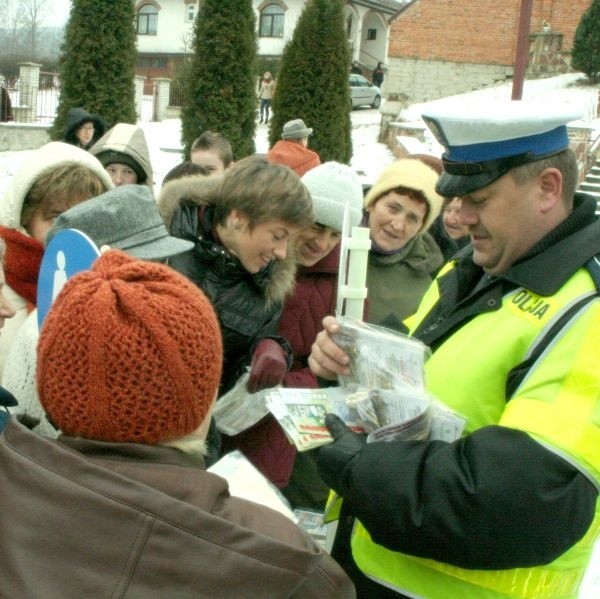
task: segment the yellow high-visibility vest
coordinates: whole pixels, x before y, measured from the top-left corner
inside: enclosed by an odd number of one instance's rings
[[[466,433],[487,425],[496,424],[525,431],[545,446],[565,458],[591,480],[596,487],[600,486],[600,305],[599,299],[585,303],[552,340],[539,359],[534,363],[507,404],[506,379],[510,370],[527,358],[532,347],[577,300],[598,295],[588,270],[581,268],[552,297],[541,297],[522,287],[505,294],[500,309],[478,315],[465,324],[438,347],[425,366],[428,389],[447,405],[467,419]],[[597,506],[595,518],[585,537],[549,565],[494,571],[469,570],[427,559],[418,558],[391,551],[373,542],[364,527],[357,521],[352,536],[353,556],[360,569],[373,580],[410,596],[445,599],[460,598],[521,598],[542,599],[575,598],[600,528],[600,507]],[[433,283],[410,325],[413,331],[438,300],[437,284]],[[450,263],[439,276],[454,267]]]

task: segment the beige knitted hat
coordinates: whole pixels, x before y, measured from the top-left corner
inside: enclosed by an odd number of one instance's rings
[[[427,230],[440,211],[444,199],[435,190],[435,186],[439,176],[433,169],[417,159],[405,158],[394,162],[384,169],[375,183],[366,195],[364,205],[366,209],[374,204],[380,197],[388,192],[400,187],[416,190],[421,192],[427,201],[429,208],[427,216],[420,231]]]

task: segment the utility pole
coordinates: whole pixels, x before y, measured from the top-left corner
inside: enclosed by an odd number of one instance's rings
[[[517,45],[513,79],[512,93],[511,100],[522,100],[523,85],[529,54],[529,34],[533,0],[521,0]]]

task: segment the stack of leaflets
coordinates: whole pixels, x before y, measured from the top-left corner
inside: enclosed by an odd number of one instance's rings
[[[297,519],[296,524],[307,533],[324,549],[326,549],[326,543],[327,531],[326,526],[323,520],[323,513],[312,510],[298,508],[294,510],[294,514]]]
[[[357,422],[352,421],[352,415],[346,405],[346,398],[351,394],[348,390],[343,388],[332,387],[324,389],[303,389],[279,388],[271,391],[266,400],[267,407],[279,422],[291,443],[295,445],[300,452],[332,442],[332,438],[324,423],[326,413],[336,413],[353,430],[357,432],[367,432]]]
[[[336,413],[353,431],[368,433],[367,442],[394,440],[418,440],[435,439],[453,441],[461,436],[466,421],[435,400],[425,389],[424,362],[429,353],[428,348],[417,340],[391,330],[367,324],[355,319],[343,317],[339,320],[341,327],[333,339],[349,354],[351,375],[338,378],[341,386],[321,389],[300,389],[280,388],[270,391],[265,400],[267,407],[279,422],[289,439],[300,452],[324,445],[333,441],[324,423],[326,413]]]

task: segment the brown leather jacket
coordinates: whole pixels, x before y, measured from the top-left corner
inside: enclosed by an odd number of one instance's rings
[[[175,449],[145,445],[104,443],[63,437],[57,441],[38,436],[12,417],[0,438],[0,597],[123,598],[244,598],[253,597],[342,598],[355,596],[352,584],[337,564],[289,520],[267,508],[229,496],[227,481],[200,468],[197,461]]]

